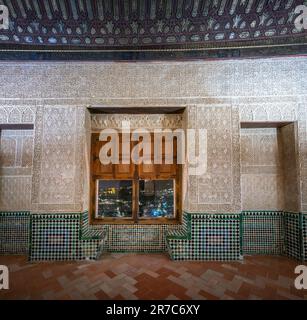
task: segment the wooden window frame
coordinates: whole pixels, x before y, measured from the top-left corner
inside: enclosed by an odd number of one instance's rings
[[[97,144],[99,133],[93,132],[91,136],[91,144],[90,189],[90,201],[89,205],[90,215],[90,223],[95,224],[159,224],[157,225],[166,224],[180,224],[182,213],[182,201],[181,197],[182,193],[182,165],[174,163],[172,169],[175,173],[168,175],[167,173],[159,174],[149,174],[147,175],[141,172],[142,165],[130,164],[133,169],[130,175],[125,176],[125,175],[116,174],[116,166],[120,166],[120,164],[112,164],[112,174],[105,175],[95,171],[94,161],[97,160],[97,147],[95,143]],[[139,191],[139,180],[174,180],[174,218],[159,217],[155,218],[139,217],[138,205]],[[133,193],[132,196],[132,218],[126,217],[121,218],[113,217],[97,217],[97,205],[98,181],[101,180],[131,180]],[[101,163],[100,167],[104,167]],[[131,146],[133,147],[133,142]]]

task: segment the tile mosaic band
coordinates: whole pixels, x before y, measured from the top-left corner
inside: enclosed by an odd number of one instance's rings
[[[88,212],[79,213],[35,214],[24,211],[18,212],[0,212],[0,254],[29,254],[29,261],[98,259],[103,252],[167,252],[173,260],[236,260],[241,259],[243,255],[257,254],[278,255],[285,255],[294,259],[306,261],[307,253],[307,214],[276,211],[245,211],[241,213],[225,214],[199,213],[184,213],[182,225],[89,225]]]

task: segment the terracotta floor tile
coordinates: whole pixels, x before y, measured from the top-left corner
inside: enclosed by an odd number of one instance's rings
[[[171,261],[166,254],[106,254],[98,261],[28,263],[26,256],[0,256],[0,264],[9,266],[10,276],[10,289],[6,291],[0,290],[0,299],[100,299],[104,300],[115,299],[119,300],[126,299],[167,299],[171,298],[186,299],[307,299],[307,290],[297,290],[294,286],[294,268],[300,263],[285,257],[267,256],[248,256],[242,261],[227,262]]]

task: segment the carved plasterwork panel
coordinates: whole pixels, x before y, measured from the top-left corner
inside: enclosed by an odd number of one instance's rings
[[[13,105],[9,106],[0,106],[0,124],[8,124],[29,123],[34,123],[35,119],[35,107],[31,106],[23,105],[25,106],[16,106]]]
[[[129,63],[89,62],[85,63],[75,62],[54,62],[8,63],[0,62],[0,77],[1,89],[6,99],[50,99],[49,102],[56,99],[74,99],[76,104],[84,103],[96,104],[102,101],[106,104],[112,104],[112,100],[116,100],[117,105],[124,105],[128,103],[140,106],[152,104],[154,100],[164,99],[164,103],[170,105],[177,105],[181,99],[213,98],[219,100],[225,98],[249,98],[253,100],[259,97],[266,97],[265,99],[304,95],[307,91],[307,83],[303,80],[307,70],[307,57],[295,57],[291,58],[208,61],[165,62],[147,63]]]
[[[182,128],[182,122],[183,116],[180,114],[111,114],[113,115],[105,114],[95,114],[91,116],[92,130],[98,130],[108,128],[122,128],[122,121],[129,121],[131,129],[138,128],[154,129],[159,128]]]
[[[89,210],[89,206],[90,188],[89,183],[90,185],[90,168],[91,146],[91,130],[92,132],[91,126],[92,124],[91,119],[91,115],[88,110],[84,108],[84,122],[83,135],[82,140],[83,138],[82,149],[82,154],[83,172],[82,195],[83,211]]]
[[[33,130],[2,130],[0,138],[0,211],[10,210],[29,210],[31,206],[31,181],[32,169],[33,147]]]
[[[31,206],[31,176],[0,176],[0,211],[13,211],[26,210],[30,210]]]
[[[195,106],[190,110],[189,119],[191,121],[188,126],[190,127],[194,125],[198,129],[203,128],[207,129],[207,142],[208,146],[207,151],[207,172],[200,176],[189,176],[189,196],[190,202],[189,206],[190,210],[202,212],[214,211],[229,212],[239,210],[240,204],[240,170],[238,153],[240,149],[239,142],[239,118],[238,109],[230,106],[205,106]],[[201,137],[197,137],[200,139],[200,147],[202,146]]]
[[[256,104],[240,105],[240,120],[244,122],[255,121],[296,121],[298,118],[298,107],[296,104],[274,103],[269,104],[266,103],[262,104]]]
[[[277,121],[293,122],[297,123],[297,140],[295,141],[296,147],[295,151],[297,154],[297,166],[298,170],[297,173],[299,181],[299,186],[298,188],[300,205],[297,211],[306,211],[307,209],[307,165],[307,131],[306,127],[307,111],[307,105],[305,97],[296,96],[296,100],[292,103],[284,103],[280,102],[256,104],[255,103],[245,104],[239,104],[241,122],[250,122],[254,121],[261,122],[261,121],[268,122],[279,122]],[[293,200],[289,208],[296,208],[294,204],[296,200]],[[295,90],[295,85],[292,89]]]
[[[242,198],[242,210],[284,210],[284,183],[281,152],[281,147],[278,142],[278,130],[275,128],[265,128],[261,129],[241,129],[241,176]]]
[[[83,121],[84,114],[83,109],[61,106],[45,106],[38,109],[36,125],[34,164],[33,187],[32,205],[34,210],[81,210],[81,182],[80,178],[83,174],[81,152]]]

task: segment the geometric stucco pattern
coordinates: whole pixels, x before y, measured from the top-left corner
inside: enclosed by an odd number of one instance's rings
[[[241,121],[296,121],[298,117],[298,106],[292,104],[268,103],[263,104],[254,104],[244,105],[240,107],[240,117]]]
[[[13,105],[9,106],[0,106],[0,124],[5,124],[26,123],[34,123],[35,119],[35,107],[31,106],[24,105],[22,106],[16,106]]]
[[[275,97],[280,105],[285,102],[288,97],[301,97],[306,95],[307,85],[302,79],[307,69],[306,57],[290,58],[244,60],[204,61],[141,63],[136,64],[130,63],[90,62],[85,63],[75,62],[61,63],[63,62],[0,63],[0,75],[1,87],[4,94],[1,100],[6,99],[13,104],[12,99],[16,102],[20,100],[36,102],[43,99],[56,105],[55,100],[65,100],[66,104],[73,103],[73,105],[111,105],[124,106],[129,104],[134,106],[159,105],[176,105],[193,101],[200,104],[204,104],[204,99],[222,103],[226,99],[238,103],[244,99],[250,99],[249,104],[255,104],[262,96],[265,103]],[[11,80],[13,74],[15,82]]]
[[[193,128],[206,126],[208,130],[208,151],[209,163],[207,175],[198,178],[191,176],[188,183],[189,202],[185,208],[191,211],[202,212],[210,211],[233,212],[240,212],[240,121],[270,121],[298,121],[298,157],[301,192],[301,209],[307,212],[307,141],[306,118],[307,104],[306,100],[307,84],[303,79],[307,71],[307,59],[303,57],[270,59],[181,62],[131,63],[90,62],[86,63],[74,62],[65,63],[58,62],[0,63],[0,79],[4,96],[0,99],[2,123],[8,123],[9,109],[14,106],[20,110],[26,107],[36,109],[34,160],[32,188],[32,211],[81,211],[83,171],[78,169],[84,167],[84,143],[85,139],[84,118],[86,106],[133,107],[183,106],[187,108],[187,126]],[[215,168],[212,159],[222,157],[226,160]],[[59,159],[57,154],[64,152]]]
[[[255,104],[255,103],[239,105],[240,111],[240,118],[242,122],[263,121],[291,121],[296,123],[297,130],[295,136],[297,137],[295,142],[296,146],[294,150],[298,168],[296,173],[298,176],[300,188],[299,196],[300,206],[295,211],[307,211],[307,151],[307,131],[306,127],[307,111],[307,107],[306,98],[298,96],[296,102],[288,103],[282,103],[278,101],[274,103],[269,103]]]
[[[33,146],[33,130],[2,130],[0,142],[1,146],[0,151],[0,210],[29,210],[31,206],[31,185]]]
[[[291,58],[240,60],[182,62],[132,63],[88,62],[87,63],[75,62],[64,63],[60,62],[48,62],[14,63],[8,64],[4,62],[0,63],[0,78],[3,97],[8,100],[18,98],[24,101],[36,101],[44,99],[55,104],[55,99],[65,99],[67,105],[72,100],[74,105],[100,105],[100,104],[121,106],[129,104],[140,107],[160,103],[173,106],[187,101],[198,100],[198,104],[203,104],[205,99],[221,103],[227,98],[233,101],[250,98],[250,104],[255,104],[259,98],[265,97],[264,103],[275,97],[279,103],[285,102],[287,97],[297,97],[306,95],[307,85],[302,79],[307,69],[306,57]],[[15,82],[11,80],[13,74]],[[282,95],[285,99],[279,100]]]
[[[91,117],[91,122],[92,130],[96,130],[108,128],[122,128],[122,121],[128,121],[130,125],[130,128],[144,128],[148,129],[163,128],[170,128],[174,129],[178,128],[182,128],[182,124],[183,116],[180,114],[129,114],[114,114],[110,115],[106,114],[93,114]]]
[[[31,185],[32,181],[31,176],[24,176],[20,177],[12,176],[11,177],[5,176],[1,176],[0,181],[0,190],[1,188],[0,197],[0,211],[11,210],[17,211],[20,210],[29,210],[31,207]]]
[[[241,129],[241,178],[242,200],[242,210],[284,210],[284,185],[280,152],[278,142],[277,128],[258,128],[256,129]]]
[[[189,176],[189,200],[190,198],[189,210],[195,212],[206,212],[210,211],[231,212],[235,212],[240,210],[240,178],[239,137],[239,118],[238,109],[233,107],[222,105],[212,105],[208,106],[195,106],[188,109],[188,127],[198,129],[207,128],[207,172],[200,176]],[[203,148],[202,137],[198,135],[199,144],[199,148]]]
[[[44,106],[38,108],[36,121],[34,159],[32,206],[32,210],[71,211],[81,210],[81,184],[80,175],[81,155],[80,146],[82,142],[79,138],[80,134],[80,122],[82,119],[83,111],[78,108],[59,106]]]

